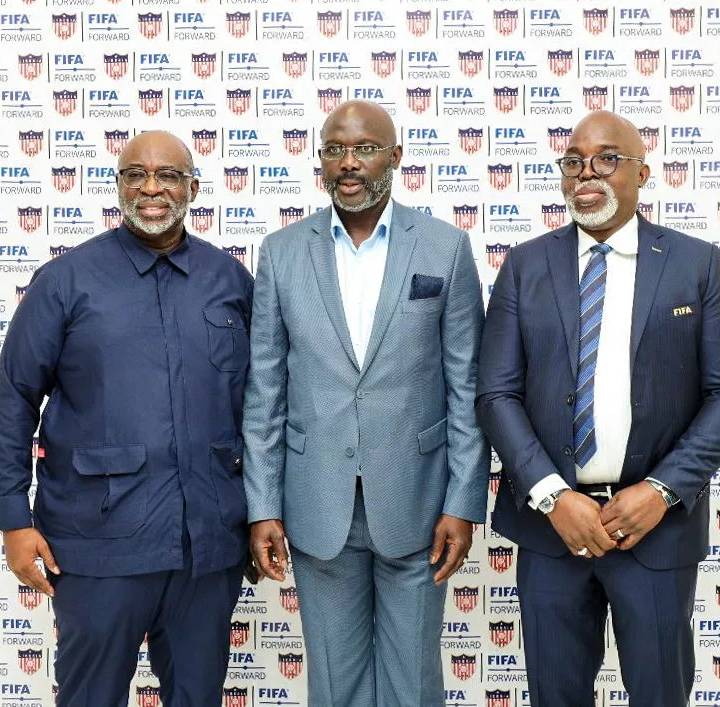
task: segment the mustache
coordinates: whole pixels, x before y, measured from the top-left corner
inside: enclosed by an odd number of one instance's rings
[[[609,184],[602,180],[598,179],[591,179],[584,182],[576,182],[573,192],[573,195],[582,189],[587,187],[596,188],[602,191],[607,195],[613,194],[613,191]]]

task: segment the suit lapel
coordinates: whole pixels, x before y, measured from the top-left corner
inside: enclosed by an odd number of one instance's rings
[[[371,364],[389,324],[402,290],[410,260],[417,238],[414,228],[415,223],[408,217],[413,211],[395,202],[393,206],[393,212],[385,271],[376,309],[370,337],[363,365],[363,374]]]
[[[645,219],[638,215],[638,247],[631,331],[630,363],[631,371],[634,365],[637,352],[655,296],[660,279],[669,253],[670,245],[663,237],[663,232],[654,227]]]
[[[310,242],[310,253],[320,293],[328,315],[346,353],[357,370],[360,370],[354,351],[347,322],[345,316],[339,284],[334,240],[330,231],[330,210],[328,207],[312,227],[314,234]]]
[[[546,249],[550,273],[557,306],[562,321],[573,378],[577,378],[578,349],[579,345],[579,292],[578,247],[577,230],[573,223],[547,240]]]

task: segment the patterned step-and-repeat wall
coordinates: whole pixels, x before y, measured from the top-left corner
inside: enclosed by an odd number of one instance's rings
[[[567,217],[553,160],[562,153],[572,126],[589,110],[609,107],[638,124],[646,143],[653,176],[641,195],[641,211],[653,221],[719,241],[720,140],[720,2],[543,2],[316,0],[0,0],[0,338],[36,267],[119,221],[114,182],[117,155],[130,136],[146,128],[170,128],[192,148],[201,192],[188,217],[189,227],[255,269],[260,241],[268,233],[325,205],[316,157],[319,128],[328,111],[347,98],[381,102],[396,121],[405,156],[393,191],[400,201],[469,229],[480,273],[488,292],[508,247],[563,223]],[[478,528],[470,560],[450,582],[442,641],[447,704],[459,707],[521,707],[528,706],[514,569],[516,548],[485,528]],[[306,705],[306,662],[293,575],[282,586],[268,582],[243,588],[233,621],[224,706]],[[4,561],[0,575],[0,707],[45,707],[53,704],[54,629],[49,601],[17,583]],[[714,503],[709,558],[701,564],[694,622],[698,669],[691,704],[708,707],[720,704],[720,513]],[[608,657],[597,682],[597,704],[602,707],[627,706],[609,626]],[[129,704],[154,707],[160,700],[143,644]],[[491,504],[498,484],[498,459],[494,459]]]

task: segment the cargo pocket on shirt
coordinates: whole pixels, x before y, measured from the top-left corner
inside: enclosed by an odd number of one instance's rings
[[[237,371],[242,369],[247,363],[249,352],[248,336],[240,313],[234,308],[227,306],[220,306],[202,309],[208,334],[209,360],[219,371]]]
[[[238,437],[232,440],[215,442],[210,444],[210,475],[216,491],[220,515],[223,522],[227,527],[233,529],[246,521],[247,515],[246,500],[242,475],[243,451],[243,439]]]
[[[147,513],[147,492],[145,474],[140,473],[146,462],[146,449],[143,444],[118,447],[74,448],[73,453],[73,466],[78,476],[73,489],[75,493],[72,510],[73,523],[81,535],[91,538],[120,538],[130,536],[145,522]]]

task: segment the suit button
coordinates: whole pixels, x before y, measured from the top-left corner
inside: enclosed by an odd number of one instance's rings
[[[355,451],[353,447],[347,447],[345,451],[346,456],[350,458],[354,457]]]
[[[233,319],[229,318],[227,318],[226,321],[229,326],[232,326],[234,322],[233,323]]]
[[[563,447],[562,452],[565,456],[569,457],[572,456],[573,452],[571,447],[567,446]]]
[[[239,457],[237,457],[233,459],[233,463],[235,467],[239,467],[241,465],[242,461],[243,460]]]
[[[566,401],[568,406],[570,406],[574,405],[575,401],[575,395],[571,393],[572,394],[568,394]]]

